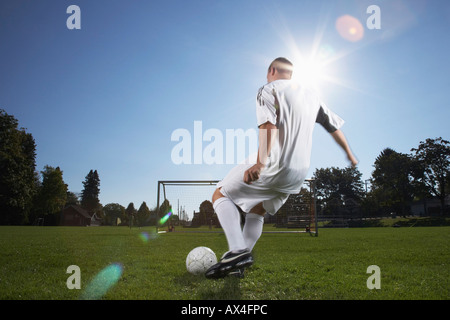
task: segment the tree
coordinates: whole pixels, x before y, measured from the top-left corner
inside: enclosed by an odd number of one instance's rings
[[[390,208],[395,211],[404,215],[406,215],[407,207],[413,198],[415,190],[415,187],[413,183],[414,163],[413,159],[409,155],[397,152],[390,148],[385,148],[376,159],[374,163],[374,169],[371,180],[372,186],[372,193],[378,200],[382,207]]]
[[[172,211],[172,206],[168,200],[166,198],[160,206],[157,218],[159,220],[162,218],[167,214]]]
[[[34,209],[39,216],[46,216],[50,222],[47,221],[46,224],[58,225],[58,220],[59,214],[66,204],[67,196],[67,186],[63,180],[63,173],[59,167],[54,168],[50,166],[46,165],[41,173],[42,175],[42,183],[37,194],[37,200]]]
[[[194,226],[207,225],[218,224],[218,220],[215,216],[215,212],[214,211],[212,202],[208,200],[204,200],[200,205],[199,208],[199,212],[195,213],[195,214],[192,220],[192,225]]]
[[[364,194],[363,182],[361,178],[362,176],[358,169],[349,167],[342,169],[331,167],[332,168],[320,169],[315,169],[314,178],[316,181],[316,186],[317,197],[320,198],[326,202],[335,201],[341,204],[344,204],[346,199],[352,199],[357,201],[361,200]]]
[[[92,213],[101,210],[101,205],[99,200],[100,186],[100,180],[97,171],[90,170],[83,183],[84,188],[82,192],[81,199],[81,204],[83,208]]]
[[[354,208],[355,203],[360,203],[364,195],[364,191],[362,179],[361,180],[362,174],[355,168],[349,167],[342,169],[331,167],[332,168],[320,169],[316,169],[314,174],[317,202],[317,206],[322,208],[324,213],[335,215],[340,213],[345,206]],[[353,209],[349,211],[353,214]]]
[[[422,140],[417,148],[412,148],[411,151],[414,152],[414,156],[421,169],[416,176],[417,179],[430,194],[438,198],[441,204],[441,214],[443,214],[445,209],[445,199],[449,192],[448,188],[450,173],[450,142],[439,137],[435,139],[427,139],[423,142]]]
[[[136,218],[138,226],[144,226],[148,221],[150,217],[150,210],[146,204],[145,200],[141,205],[137,212]]]
[[[137,212],[134,206],[133,202],[130,202],[128,206],[125,211],[125,215],[127,219],[128,223],[128,224],[130,227],[131,228],[134,222],[134,218],[135,218]]]
[[[125,208],[119,204],[117,203],[109,203],[103,207],[103,213],[105,217],[105,224],[110,225],[119,225],[122,221],[122,220],[125,215]]]
[[[20,224],[27,222],[32,200],[36,192],[35,167],[36,147],[34,139],[30,133],[26,133],[25,129],[18,127],[18,120],[0,108],[0,224]]]
[[[154,212],[154,214],[151,213],[151,215],[149,219],[149,223],[152,225],[157,225],[155,226],[159,227],[163,226],[167,221],[172,221],[173,217],[173,213],[172,206],[166,198],[162,203],[159,208],[157,207]]]
[[[66,205],[78,205],[80,204],[79,200],[78,195],[73,192],[69,191],[67,191],[67,196]]]

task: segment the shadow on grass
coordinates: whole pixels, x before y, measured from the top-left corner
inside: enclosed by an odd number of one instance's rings
[[[240,279],[233,277],[228,277],[219,281],[219,289],[215,288],[208,289],[200,293],[201,299],[206,300],[241,300],[242,296],[240,285]],[[210,281],[218,281],[216,280],[207,280]]]
[[[187,273],[174,279],[175,283],[181,287],[184,290],[188,291],[191,295],[188,299],[211,300],[240,300],[242,296],[240,285],[240,279],[235,277],[227,277],[223,279],[211,280],[201,276],[195,276]]]

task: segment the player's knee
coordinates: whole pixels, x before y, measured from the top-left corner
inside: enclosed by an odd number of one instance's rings
[[[213,194],[212,199],[213,205],[214,203],[214,202],[220,198],[224,197],[224,195],[220,192],[220,188],[218,188],[218,190],[217,188]]]
[[[250,213],[258,214],[259,215],[264,216],[266,212],[266,210],[264,208],[262,203],[260,203],[250,210]]]

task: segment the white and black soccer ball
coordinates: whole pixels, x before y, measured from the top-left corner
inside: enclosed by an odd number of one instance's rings
[[[195,248],[188,253],[186,260],[186,267],[188,272],[192,274],[197,275],[203,274],[213,265],[217,263],[217,258],[214,252],[209,248],[202,246]]]

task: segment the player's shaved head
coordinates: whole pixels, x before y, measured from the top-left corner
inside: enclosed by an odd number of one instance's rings
[[[274,69],[278,72],[279,76],[279,78],[285,78],[290,79],[292,76],[293,68],[293,64],[288,59],[281,57],[274,59],[274,61],[270,64],[268,71],[270,73],[274,71]]]

